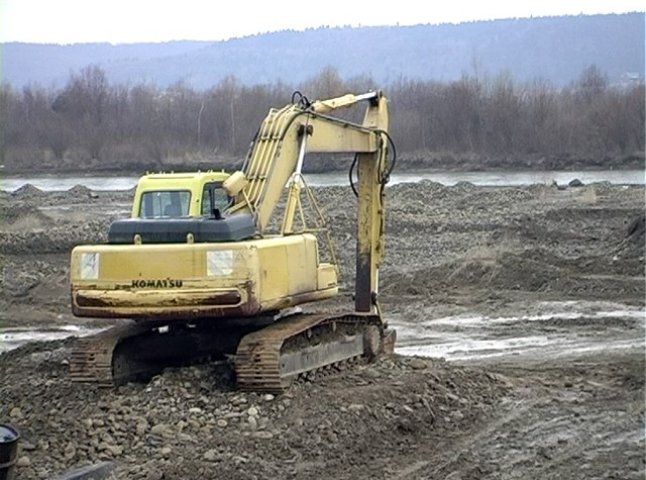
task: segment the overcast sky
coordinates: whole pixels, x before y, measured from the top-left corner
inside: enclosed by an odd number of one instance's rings
[[[508,0],[455,0],[433,1],[417,0],[373,1],[334,0],[312,1],[228,0],[222,1],[210,0],[0,0],[0,42],[16,41],[44,43],[66,43],[107,42],[114,43],[155,42],[175,40],[220,40],[260,33],[289,29],[301,30],[309,27],[350,25],[355,26],[432,24],[519,17],[605,13],[644,12],[644,0],[542,0],[538,1]]]

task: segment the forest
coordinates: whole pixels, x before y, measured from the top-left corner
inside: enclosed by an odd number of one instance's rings
[[[369,75],[345,78],[331,65],[297,86],[281,83],[249,85],[230,75],[208,89],[196,89],[181,81],[164,88],[147,83],[121,84],[110,82],[100,66],[89,66],[72,74],[62,88],[0,86],[0,163],[5,173],[78,172],[133,172],[203,168],[233,168],[241,163],[257,129],[270,108],[287,105],[296,89],[312,100],[382,89],[390,101],[391,131],[400,159],[399,168],[488,169],[642,168],[644,164],[645,101],[643,80],[611,85],[605,72],[591,64],[569,86],[557,87],[545,80],[519,81],[506,72],[493,76],[472,74],[453,81],[423,81],[404,78],[379,86]],[[305,165],[309,172],[345,168],[345,158],[314,158]]]

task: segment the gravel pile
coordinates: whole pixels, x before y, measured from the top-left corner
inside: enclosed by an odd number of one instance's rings
[[[476,422],[490,414],[508,389],[503,378],[477,370],[449,366],[442,362],[412,357],[393,357],[369,365],[358,363],[338,372],[299,383],[283,395],[242,393],[235,390],[230,366],[226,361],[168,370],[145,385],[131,384],[113,390],[71,383],[67,375],[71,340],[46,344],[32,344],[0,356],[0,376],[4,379],[0,389],[0,418],[10,419],[22,434],[22,449],[19,455],[18,479],[51,479],[71,469],[104,461],[115,461],[114,478],[142,479],[207,478],[217,469],[218,478],[302,478],[309,475],[317,477],[321,471],[338,475],[345,471],[365,475],[370,469],[383,472],[385,459],[405,450],[410,442],[441,437],[461,425]],[[373,465],[362,464],[367,454],[376,461]]]
[[[515,451],[521,460],[503,473],[524,465],[527,458],[544,459],[531,441],[554,441],[547,454],[578,446],[578,440],[568,443],[541,433],[556,419],[568,419],[565,430],[595,443],[596,430],[578,431],[580,419],[572,416],[571,408],[586,410],[588,400],[615,393],[622,401],[597,417],[583,421],[603,429],[625,411],[623,383],[610,383],[577,398],[565,393],[561,371],[548,372],[555,391],[543,392],[547,384],[540,377],[535,390],[525,390],[525,368],[512,379],[487,371],[413,357],[384,358],[371,365],[359,363],[338,372],[295,385],[288,393],[276,396],[237,392],[229,362],[214,362],[166,371],[149,382],[108,389],[71,383],[67,372],[73,339],[57,342],[29,344],[0,356],[0,419],[14,424],[23,434],[17,469],[19,479],[53,479],[69,470],[103,461],[111,463],[115,479],[258,478],[403,478],[406,458],[423,447],[429,453],[453,440],[455,449],[432,465],[447,475],[428,478],[482,478]],[[644,305],[644,188],[599,184],[570,188],[542,185],[508,188],[484,188],[465,182],[450,187],[427,181],[389,187],[387,203],[386,253],[381,274],[381,292],[384,304],[401,313],[420,306],[451,310],[479,306],[493,313],[511,301],[534,303],[546,300],[598,299]],[[80,186],[65,192],[42,192],[30,185],[10,194],[0,194],[0,208],[11,221],[0,224],[2,268],[0,303],[10,327],[38,321],[49,308],[61,322],[69,322],[68,252],[75,244],[104,243],[109,223],[126,210],[133,192],[94,192]],[[353,286],[356,225],[354,196],[348,187],[315,188],[319,204],[327,214],[341,264],[344,291],[331,308],[347,308]],[[530,423],[518,429],[495,426],[501,411],[510,412],[512,422],[525,420],[515,409],[528,404],[510,404],[510,389],[532,402],[534,393],[543,394],[547,412],[537,424]],[[469,442],[488,444],[488,430],[500,430],[491,447],[505,453],[474,464]],[[604,363],[581,368],[582,388],[596,389]],[[449,467],[462,461],[465,465],[455,476]],[[534,479],[549,471],[543,469],[524,476]],[[561,465],[547,458],[540,468]],[[481,436],[466,435],[484,424]],[[566,405],[553,413],[554,400]],[[574,478],[556,474],[552,478]],[[617,466],[616,458],[606,464]]]

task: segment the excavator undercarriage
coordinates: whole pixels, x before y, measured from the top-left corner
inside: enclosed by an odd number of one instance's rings
[[[393,353],[396,331],[384,328],[381,319],[377,315],[297,313],[277,321],[271,318],[258,319],[250,326],[244,319],[215,327],[203,321],[194,323],[181,322],[152,324],[145,322],[128,322],[90,337],[79,339],[71,355],[70,374],[73,381],[92,383],[107,387],[121,385],[131,381],[147,381],[166,367],[185,365],[212,358],[232,358],[237,386],[243,390],[272,393],[285,391],[298,376],[308,376],[322,369],[330,369],[362,357],[370,361],[382,353]]]

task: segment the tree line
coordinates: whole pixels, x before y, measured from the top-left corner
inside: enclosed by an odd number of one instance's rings
[[[271,107],[281,107],[290,102],[295,89],[312,99],[327,98],[351,92],[362,93],[376,87],[369,76],[343,79],[332,66],[300,85],[292,86],[283,83],[247,85],[230,76],[207,90],[197,90],[182,81],[164,89],[148,83],[128,85],[110,83],[101,67],[90,66],[71,76],[64,87],[48,89],[31,85],[18,91],[7,84],[0,85],[0,162],[7,172],[81,170],[130,170],[207,167],[230,168],[241,162],[260,123]],[[565,168],[585,165],[610,166],[643,161],[645,122],[644,82],[613,86],[596,66],[590,66],[567,88],[556,88],[543,80],[519,83],[506,73],[493,77],[475,74],[450,82],[403,79],[380,87],[390,99],[391,133],[403,163],[415,167],[502,167]],[[313,168],[334,168],[336,163],[315,162]]]

